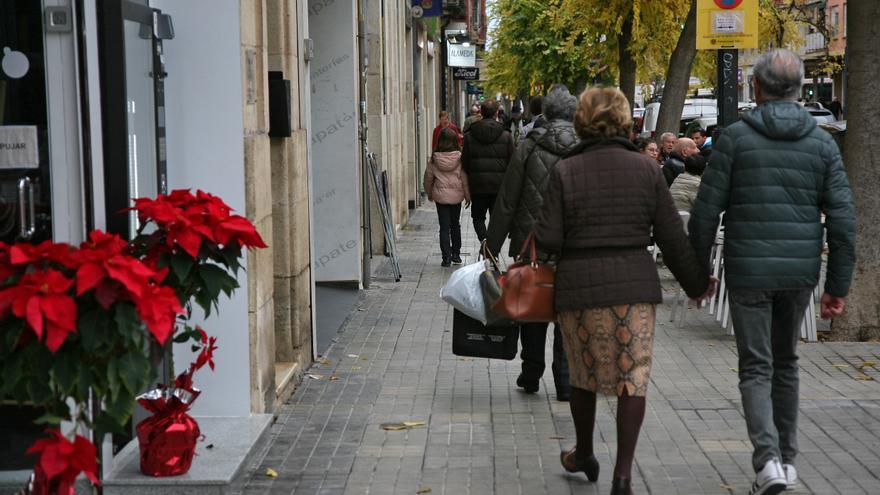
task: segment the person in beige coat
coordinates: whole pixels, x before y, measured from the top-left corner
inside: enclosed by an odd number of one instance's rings
[[[463,200],[466,208],[470,206],[470,196],[467,175],[463,170],[458,135],[454,130],[447,128],[442,130],[439,136],[437,148],[430,158],[424,177],[424,188],[429,200],[436,203],[440,228],[440,245],[442,256],[442,267],[463,263],[460,255],[461,243],[460,215]]]
[[[690,213],[696,200],[701,181],[701,177],[706,167],[706,158],[701,155],[693,155],[685,158],[685,171],[676,177],[670,189],[675,206],[679,212],[684,211]]]

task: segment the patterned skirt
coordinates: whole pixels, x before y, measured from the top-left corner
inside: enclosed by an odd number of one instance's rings
[[[578,310],[564,311],[558,314],[570,370],[570,384],[577,388],[609,395],[617,395],[646,396],[652,361],[656,305],[644,303]]]

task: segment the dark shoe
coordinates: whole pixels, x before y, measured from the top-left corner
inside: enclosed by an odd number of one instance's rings
[[[612,482],[612,486],[611,495],[634,495],[631,487],[631,478],[614,478]]]
[[[463,264],[463,262],[460,256],[457,255],[452,257],[451,261],[453,265],[459,265]]]
[[[532,382],[526,380],[523,374],[520,374],[516,381],[516,385],[521,388],[523,388],[526,393],[537,393],[539,390],[539,382],[537,381]]]
[[[594,482],[598,480],[599,472],[599,464],[594,454],[584,459],[580,459],[575,455],[576,447],[568,451],[564,451],[560,453],[560,460],[563,467],[567,472],[572,473],[583,472],[587,477],[589,481]]]
[[[441,267],[449,267],[451,266],[451,262],[448,260],[443,260],[441,263]]]

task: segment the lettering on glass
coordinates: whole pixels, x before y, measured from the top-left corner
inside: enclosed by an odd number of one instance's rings
[[[38,135],[36,126],[0,126],[0,169],[33,169],[39,167]]]

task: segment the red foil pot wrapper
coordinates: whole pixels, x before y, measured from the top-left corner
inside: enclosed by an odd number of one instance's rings
[[[137,402],[155,415],[140,422],[136,427],[140,451],[140,469],[143,474],[156,477],[164,477],[181,475],[187,473],[191,466],[197,442],[201,435],[198,424],[187,412],[200,392],[196,389],[186,390],[178,388],[171,392],[160,389],[155,389],[137,397]]]

